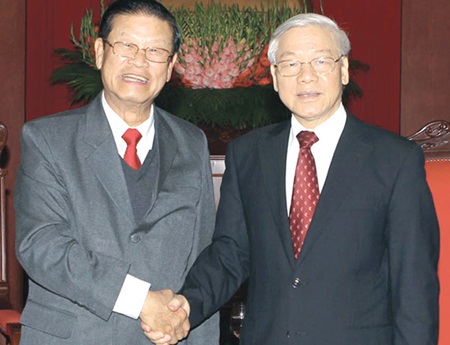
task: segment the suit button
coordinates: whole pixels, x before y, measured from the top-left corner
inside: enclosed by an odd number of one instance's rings
[[[297,278],[294,279],[292,283],[292,287],[295,288],[296,288],[301,285],[306,285],[304,281],[297,277]]]
[[[138,234],[135,234],[131,235],[130,239],[132,243],[137,243],[141,241],[141,236]]]

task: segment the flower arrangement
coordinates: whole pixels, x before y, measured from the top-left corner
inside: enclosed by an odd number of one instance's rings
[[[181,58],[177,62],[174,67],[176,75],[179,79],[174,79],[173,82],[195,89],[203,88],[222,89],[237,87],[248,87],[254,85],[265,85],[270,84],[269,64],[267,56],[264,61],[263,53],[268,49],[264,49],[258,59],[254,56],[252,48],[244,42],[236,43],[230,36],[228,39],[220,38],[216,40],[211,48],[203,48],[199,39],[188,39],[187,42],[182,44],[180,54]]]
[[[309,10],[308,0],[302,0],[301,8],[290,6],[273,0],[260,8],[252,7],[240,7],[236,4],[228,5],[212,2],[208,7],[199,2],[192,8],[179,7],[171,10],[182,32],[182,43],[172,77],[155,101],[157,105],[178,116],[196,124],[225,128],[250,129],[282,120],[290,115],[271,86],[270,64],[267,57],[268,42],[271,34],[279,24],[294,15]],[[66,63],[52,72],[51,83],[66,83],[73,91],[72,103],[86,103],[93,99],[102,88],[102,84],[99,70],[95,67],[94,42],[97,37],[98,25],[94,22],[92,10],[87,10],[86,15],[82,18],[79,36],[75,36],[73,24],[71,28],[71,40],[75,49],[57,49],[56,53]],[[361,95],[361,91],[354,82],[349,91],[357,95]],[[104,1],[101,0],[101,15],[104,11]]]
[[[182,7],[172,10],[183,36],[183,42],[180,49],[172,78],[155,102],[165,109],[194,123],[210,125],[218,127],[253,128],[278,121],[290,115],[271,86],[270,64],[267,57],[268,43],[272,32],[283,21],[300,12],[307,12],[308,6],[304,0],[302,8],[292,7],[272,0],[266,7],[240,7],[236,4],[228,5],[212,2],[208,7],[198,1],[192,9]]]
[[[267,85],[271,83],[270,74],[270,64],[267,58],[267,46],[271,31],[280,23],[301,10],[272,2],[267,9],[245,8],[240,9],[237,4],[229,6],[213,3],[207,7],[200,3],[196,3],[193,10],[182,8],[173,11],[177,21],[183,32],[184,41],[180,48],[179,59],[175,66],[175,72],[172,83],[195,89],[207,88],[216,89],[223,89]],[[307,9],[306,3],[302,8]]]

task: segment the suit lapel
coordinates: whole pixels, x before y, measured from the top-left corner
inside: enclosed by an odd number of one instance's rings
[[[361,122],[348,113],[346,124],[335,151],[320,198],[301,252],[297,263],[300,264],[307,258],[308,254],[322,235],[331,228],[330,222],[334,212],[348,197],[354,181],[358,179],[359,172],[364,163],[367,158],[371,148],[364,139],[366,134]]]
[[[101,102],[101,97],[99,96],[86,107],[86,123],[84,139],[85,143],[91,147],[86,159],[92,170],[116,206],[134,228],[136,225],[122,166],[120,157],[117,152],[117,148],[105,114]],[[154,204],[161,186],[168,175],[177,151],[176,137],[167,121],[161,114],[156,106],[154,111],[155,121],[155,141],[153,146],[155,150],[152,164],[156,164],[156,168],[151,170],[155,172],[155,183],[149,192],[152,196],[150,204],[146,216],[150,211]]]
[[[93,172],[100,182],[118,209],[129,222],[134,226],[135,222],[127,187],[120,159],[114,139],[101,103],[101,98],[99,95],[87,108],[86,124],[84,141],[92,148],[86,159]]]
[[[269,201],[269,207],[271,211],[278,230],[278,234],[285,250],[286,257],[293,268],[296,263],[293,254],[292,243],[289,228],[286,199],[285,184],[286,160],[286,155],[290,129],[290,120],[281,123],[273,128],[267,135],[266,139],[261,141],[263,142],[259,149],[259,160],[261,163],[261,167],[263,179],[263,185]]]
[[[178,150],[176,136],[172,129],[157,107],[154,108],[155,126],[155,141],[153,147],[154,151],[153,162],[150,163],[156,168],[150,170],[155,173],[155,184],[151,186],[151,191],[152,198],[148,209],[144,218],[149,214],[154,205],[160,190],[171,168],[177,152]]]

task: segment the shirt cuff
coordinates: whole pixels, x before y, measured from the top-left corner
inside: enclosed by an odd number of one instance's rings
[[[117,313],[122,314],[137,320],[143,307],[148,292],[151,286],[151,284],[135,277],[131,275],[127,274],[118,297],[114,306],[113,311]]]

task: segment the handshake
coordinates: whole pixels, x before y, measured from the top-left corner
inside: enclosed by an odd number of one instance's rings
[[[140,314],[141,323],[141,327],[147,337],[155,344],[162,345],[175,344],[187,336],[190,329],[189,319],[188,318],[190,311],[189,303],[184,296],[175,294],[170,290],[163,290],[159,291],[149,291],[146,298],[143,308]]]

